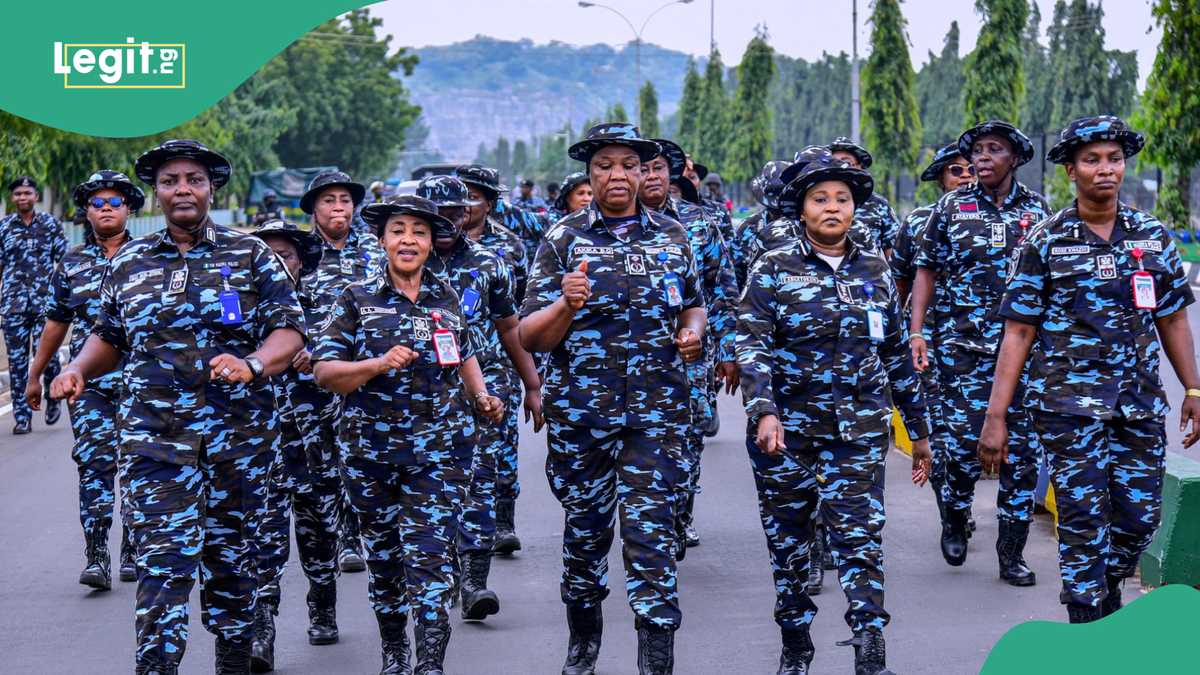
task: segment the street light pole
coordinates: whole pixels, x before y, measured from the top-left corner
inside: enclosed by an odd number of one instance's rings
[[[858,44],[857,19],[857,0],[852,0],[852,23],[853,27],[852,38],[852,60],[851,83],[852,90],[851,103],[851,138],[854,143],[860,143],[860,80],[857,42]]]

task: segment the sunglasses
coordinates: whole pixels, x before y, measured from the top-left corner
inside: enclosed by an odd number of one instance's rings
[[[106,204],[114,208],[118,208],[125,203],[125,199],[121,197],[111,197],[107,198],[93,197],[89,202],[92,207],[98,209],[103,208]]]
[[[976,173],[976,168],[972,165],[951,164],[946,168],[953,177],[960,177],[965,173],[973,177]]]

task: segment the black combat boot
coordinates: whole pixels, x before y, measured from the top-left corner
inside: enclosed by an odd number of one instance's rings
[[[414,670],[414,675],[444,675],[443,666],[444,658],[451,632],[451,628],[448,622],[441,621],[427,624],[418,623],[415,628],[415,635],[417,658],[417,664]]]
[[[639,620],[637,629],[638,639],[638,661],[639,675],[672,675],[674,662],[673,652],[674,642],[674,629],[655,626],[649,622]]]
[[[276,634],[274,618],[278,613],[279,597],[259,596],[254,619],[254,637],[251,643],[250,664],[251,671],[257,673],[272,672],[274,663],[274,645]]]
[[[178,666],[173,664],[135,663],[135,675],[178,675]]]
[[[684,508],[684,540],[686,547],[694,547],[700,545],[700,537],[694,523],[694,506],[696,493],[693,489],[688,495]]]
[[[96,527],[89,531],[85,532],[85,542],[87,562],[85,568],[80,574],[79,583],[98,590],[111,590],[111,579],[110,558],[108,550],[107,529]]]
[[[1123,605],[1122,598],[1122,585],[1123,579],[1119,578],[1107,577],[1107,595],[1100,605],[1102,617],[1106,617],[1121,609]]]
[[[123,523],[121,528],[122,538],[120,552],[119,579],[123,582],[133,582],[137,580],[137,570],[134,550],[131,534]]]
[[[877,629],[869,629],[856,634],[854,638],[837,643],[841,646],[853,646],[855,653],[855,675],[894,675],[894,673],[886,668],[886,655],[885,642],[881,632]]]
[[[1098,621],[1102,618],[1102,610],[1100,606],[1096,606],[1073,603],[1068,603],[1066,607],[1068,614],[1069,623],[1088,623]]]
[[[245,638],[229,639],[218,636],[216,641],[215,658],[215,675],[250,675],[251,641]]]
[[[777,675],[808,675],[809,667],[815,655],[815,650],[808,627],[804,626],[803,628],[789,629],[782,629],[782,651]]]
[[[824,538],[817,530],[810,545],[809,558],[809,567],[805,590],[809,596],[819,595],[822,591],[825,572],[823,562]]]
[[[1036,578],[1035,573],[1027,567],[1022,554],[1027,540],[1030,523],[1023,521],[1019,521],[1007,518],[998,518],[999,533],[996,545],[999,564],[999,575],[1001,579],[1011,585],[1018,586],[1031,586],[1036,584]]]
[[[311,584],[306,598],[309,611],[310,625],[307,632],[310,645],[328,645],[337,643],[339,635],[336,620],[336,584],[332,583],[327,585]]]
[[[584,607],[572,605],[567,605],[567,620],[570,632],[567,657],[561,675],[595,675],[595,667],[602,641],[603,619],[601,604],[590,607]]]
[[[963,511],[951,508],[947,505],[945,518],[942,523],[941,551],[946,562],[952,566],[960,566],[964,564],[967,554],[967,514]]]
[[[51,426],[55,425],[61,417],[61,403],[57,400],[47,398],[45,413],[45,421],[46,425]]]
[[[496,503],[496,533],[493,545],[493,553],[500,555],[509,555],[522,549],[522,544],[515,532],[515,501],[508,499],[499,499]]]
[[[18,421],[13,428],[12,434],[17,435],[25,435],[31,433],[31,421]]]
[[[407,635],[407,614],[381,614],[377,613],[376,617],[380,629],[383,665],[379,675],[411,675],[410,656],[410,645]]]
[[[338,559],[340,570],[345,573],[355,573],[364,571],[367,568],[361,552],[361,545],[356,537],[347,537],[343,539],[342,546]]]
[[[490,568],[491,556],[487,552],[473,551],[462,552],[463,571],[461,580],[462,618],[468,621],[482,621],[488,616],[498,613],[500,609],[500,604],[496,593],[486,588]]]

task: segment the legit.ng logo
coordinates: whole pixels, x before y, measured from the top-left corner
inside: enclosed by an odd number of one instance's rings
[[[181,89],[186,87],[186,45],[182,43],[167,43],[135,42],[134,37],[127,37],[124,43],[54,43],[53,74],[63,76],[63,87],[69,89]]]

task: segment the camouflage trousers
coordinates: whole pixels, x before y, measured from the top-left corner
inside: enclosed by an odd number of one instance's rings
[[[942,344],[937,351],[938,367],[941,387],[940,416],[946,427],[945,439],[943,501],[947,509],[970,511],[973,502],[975,487],[983,469],[978,458],[978,445],[996,368],[996,357]],[[1030,521],[1033,515],[1034,497],[1041,454],[1036,435],[1031,432],[1029,417],[1021,405],[1022,395],[1019,390],[1013,408],[1009,411],[1007,422],[1009,436],[1007,456],[1001,466],[997,506],[998,517],[1019,521]]]
[[[27,385],[31,353],[36,353],[45,321],[44,316],[33,314],[17,314],[4,316],[2,326],[8,359],[14,421],[18,423],[31,422],[32,412],[23,394]],[[56,356],[50,360],[43,374],[44,391],[49,393],[51,381],[60,373],[60,365]]]
[[[112,524],[116,485],[118,448],[116,421],[119,396],[107,378],[96,383],[92,383],[68,410],[74,438],[72,458],[76,462],[79,478],[79,497],[80,521],[84,531],[108,530]]]
[[[457,576],[455,537],[458,531],[458,515],[467,485],[472,457],[470,449],[464,448],[446,462],[415,465],[398,465],[379,462],[354,455],[342,456],[342,475],[360,526],[370,579],[369,598],[376,615],[402,615],[411,611],[416,622],[426,624],[447,620]]]
[[[882,629],[891,619],[884,608],[882,533],[885,521],[883,493],[884,461],[888,437],[857,443],[807,437],[790,433],[785,434],[786,452],[773,456],[761,452],[754,440],[754,426],[749,426],[747,445],[758,493],[760,517],[768,545],[776,591],[775,620],[784,629],[798,628],[812,623],[818,608],[806,592],[815,517],[820,516],[838,572],[839,581],[849,604],[844,618],[855,634],[868,628]]]
[[[510,387],[505,403],[508,412],[503,423],[504,441],[500,447],[501,451],[498,455],[496,497],[497,501],[516,501],[520,493],[518,469],[519,426],[522,413],[523,391],[520,383]]]
[[[521,408],[511,408],[512,393],[515,388],[505,377],[495,378],[484,375],[488,391],[505,401],[505,420],[499,424],[494,424],[482,419],[476,420],[476,441],[470,471],[470,480],[459,523],[457,550],[465,552],[490,552],[496,536],[496,504],[498,497],[498,481],[499,467],[506,453],[510,451],[515,455],[515,445],[509,449],[510,437],[509,422],[515,423]]]
[[[333,585],[338,577],[338,511],[342,486],[335,457],[330,454],[315,461],[293,424],[285,421],[281,426],[282,446],[281,454],[272,467],[264,512],[259,528],[259,595],[278,599],[280,595],[279,583],[290,555],[293,520],[300,563],[307,579],[313,585]],[[319,429],[319,425],[313,424],[308,427]]]
[[[354,548],[360,548],[360,533],[356,511],[351,507],[349,491],[343,482],[339,467],[338,422],[337,416],[327,416],[321,418],[317,426],[319,430],[316,440],[308,441],[319,444],[318,452],[321,458],[320,466],[327,472],[331,480],[337,482],[336,497],[325,494],[325,498],[337,500],[334,506],[335,519],[339,542],[339,548],[344,548],[353,544]]]
[[[942,413],[941,407],[943,388],[940,383],[935,351],[930,346],[929,359],[929,367],[919,374],[924,390],[931,427],[929,439],[932,456],[931,470],[929,478],[930,486],[940,500],[946,482],[948,458],[948,449],[952,441]]]
[[[619,517],[628,599],[638,623],[649,622],[660,627],[677,628],[681,621],[678,594],[675,549],[683,544],[675,530],[683,493],[691,468],[684,449],[686,425],[647,429],[627,428],[587,428],[550,420],[546,469],[552,492],[565,510],[561,598],[567,605],[591,607],[607,598],[608,556],[614,537],[614,520]]]
[[[1129,420],[1122,418],[1105,420],[1033,410],[1032,414],[1036,431],[1044,445],[1054,487],[1058,518],[1059,561],[1062,580],[1061,602],[1096,606],[1107,596],[1107,580],[1121,580],[1132,575],[1140,556],[1151,542],[1160,521],[1166,442],[1165,424],[1162,419]]]
[[[188,599],[198,574],[200,580],[203,623],[209,632],[229,639],[247,638],[252,634],[258,583],[258,528],[273,454],[262,452],[254,455],[210,464],[202,453],[197,466],[178,465],[140,456],[130,456],[124,468],[129,494],[129,518],[136,548],[139,573],[136,600],[137,660],[139,664],[180,663],[188,640]]]

